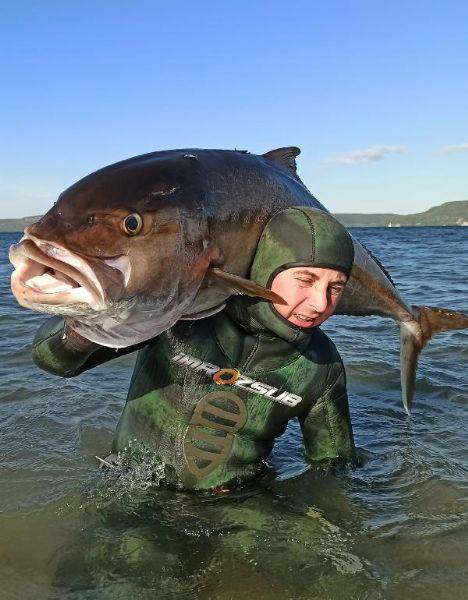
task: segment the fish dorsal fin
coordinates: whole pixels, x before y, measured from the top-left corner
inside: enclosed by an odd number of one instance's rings
[[[291,174],[298,179],[297,170],[296,160],[295,159],[301,152],[299,148],[294,146],[292,147],[285,147],[272,150],[262,155],[266,159],[276,164],[286,170]]]
[[[213,267],[208,270],[208,274],[216,280],[219,285],[228,289],[235,294],[241,294],[254,297],[259,297],[272,302],[285,305],[287,304],[282,297],[268,289],[252,281],[239,276],[228,273],[216,267]]]

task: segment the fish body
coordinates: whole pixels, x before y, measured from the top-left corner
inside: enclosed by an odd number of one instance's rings
[[[206,314],[221,306],[233,291],[210,271],[210,266],[244,278],[247,274],[263,227],[275,212],[292,205],[308,205],[325,210],[291,171],[265,157],[235,151],[186,149],[151,153],[108,166],[82,179],[63,192],[54,206],[36,223],[26,228],[24,239],[10,250],[10,258],[18,270],[13,275],[13,291],[22,305],[42,312],[74,317],[76,329],[91,340],[108,346],[121,347],[144,341],[166,329],[185,315],[193,317]],[[51,269],[60,272],[58,261],[68,262],[65,274],[76,280],[75,268],[87,277],[87,283],[66,296],[65,283],[54,293]],[[136,235],[127,235],[122,229],[122,221],[129,215],[140,215],[143,229]],[[31,271],[27,271],[24,258],[40,263],[40,252],[48,257],[41,260],[50,270],[46,273],[32,271],[33,263],[26,261]],[[34,287],[47,293],[40,295],[33,292]]]
[[[322,211],[327,210],[308,190],[297,175],[295,158],[300,150],[292,146],[257,155],[241,151],[186,149],[156,152],[129,159],[103,168],[82,179],[63,192],[53,207],[36,223],[27,227],[21,241],[10,248],[10,259],[15,267],[12,277],[12,290],[21,305],[38,311],[67,317],[76,331],[93,342],[112,347],[126,347],[154,337],[182,318],[203,318],[222,309],[227,298],[234,293],[243,293],[281,302],[272,292],[249,281],[249,270],[263,227],[276,212],[292,206],[306,206]],[[378,315],[395,319],[400,325],[405,356],[402,360],[406,407],[411,401],[417,355],[429,336],[421,324],[421,314],[401,298],[385,268],[354,238],[355,265],[337,312],[352,315]],[[466,316],[444,311],[445,329],[468,326]],[[437,315],[431,313],[432,331],[438,330]]]

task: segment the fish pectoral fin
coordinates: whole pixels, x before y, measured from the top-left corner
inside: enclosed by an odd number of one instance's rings
[[[239,276],[228,273],[216,267],[211,267],[208,272],[217,282],[219,284],[235,293],[249,296],[262,298],[271,302],[287,305],[287,303],[282,297],[268,289],[252,281]]]

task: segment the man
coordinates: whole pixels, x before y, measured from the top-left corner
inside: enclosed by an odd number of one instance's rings
[[[208,489],[238,484],[260,473],[277,437],[283,433],[290,419],[298,417],[303,432],[306,457],[310,463],[327,464],[354,461],[355,452],[347,399],[345,373],[341,359],[334,345],[318,327],[333,313],[350,273],[353,260],[353,243],[347,231],[330,215],[313,209],[300,207],[283,210],[269,221],[259,242],[250,273],[252,280],[278,293],[286,303],[273,305],[266,301],[232,296],[223,312],[199,321],[180,321],[169,330],[140,346],[127,400],[114,440],[113,452],[152,452],[164,466],[165,480],[170,484],[191,489]],[[61,320],[51,319],[40,330],[34,343],[33,358],[40,367],[61,376],[71,377],[134,348],[118,352],[92,344],[75,333]]]

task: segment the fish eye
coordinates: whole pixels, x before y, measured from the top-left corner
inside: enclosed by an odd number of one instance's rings
[[[137,213],[133,213],[128,215],[124,218],[122,222],[122,226],[124,231],[127,235],[132,236],[136,235],[142,230],[143,222],[141,216]]]

